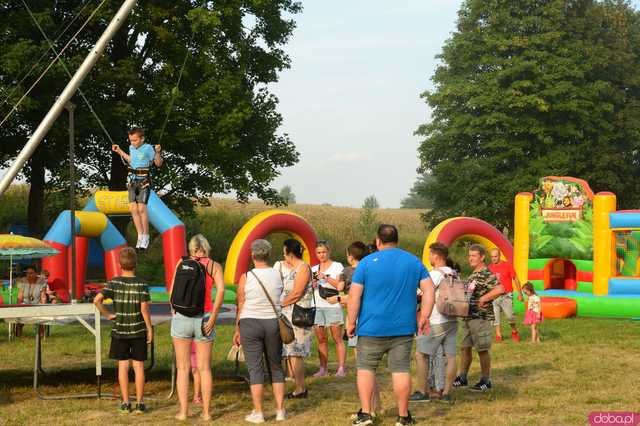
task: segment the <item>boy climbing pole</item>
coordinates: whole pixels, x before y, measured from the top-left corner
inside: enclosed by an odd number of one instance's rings
[[[138,235],[136,248],[141,249],[147,249],[150,241],[147,205],[150,194],[150,168],[153,163],[158,167],[162,166],[163,160],[161,153],[161,146],[158,144],[152,147],[150,144],[145,143],[144,130],[138,127],[133,127],[128,133],[129,140],[131,144],[129,148],[129,154],[127,154],[116,144],[112,145],[112,150],[117,153],[129,164],[128,185],[129,207]]]

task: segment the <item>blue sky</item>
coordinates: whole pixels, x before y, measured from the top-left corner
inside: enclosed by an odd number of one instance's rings
[[[279,110],[285,119],[281,131],[289,134],[301,154],[300,163],[282,171],[282,175],[274,182],[274,187],[291,186],[299,203],[327,203],[343,206],[360,206],[367,196],[374,194],[382,207],[398,207],[417,177],[419,139],[412,134],[420,124],[428,121],[429,111],[419,96],[421,92],[432,87],[430,80],[437,63],[435,57],[455,27],[457,12],[463,0],[341,0],[303,0],[304,11],[295,17],[298,26],[285,49],[291,57],[291,69],[282,72],[280,81],[271,88],[280,100]],[[640,0],[632,2],[637,8]]]
[[[375,195],[383,207],[397,207],[416,179],[418,138],[412,135],[417,126],[428,119],[427,107],[418,95],[430,86],[429,79],[436,66],[435,56],[455,26],[456,14],[461,2],[452,0],[356,1],[317,0],[303,2],[304,11],[296,16],[297,28],[285,49],[292,59],[291,69],[282,72],[280,81],[271,88],[280,100],[279,109],[285,119],[281,130],[290,135],[301,155],[300,163],[284,170],[273,186],[279,188],[287,184],[292,187],[299,203],[327,203],[344,206],[360,206],[368,195]]]

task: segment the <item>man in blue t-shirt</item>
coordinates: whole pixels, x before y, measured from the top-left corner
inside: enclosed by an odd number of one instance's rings
[[[129,165],[128,185],[129,201],[129,208],[138,234],[138,238],[136,248],[145,249],[149,246],[149,224],[147,208],[147,204],[150,194],[150,180],[149,169],[153,163],[158,167],[162,166],[163,161],[161,153],[161,146],[158,144],[153,147],[149,144],[144,143],[145,138],[143,129],[138,127],[133,127],[128,133],[129,140],[131,144],[129,148],[129,154],[127,154],[116,144],[112,145],[112,150],[121,156]]]
[[[382,224],[378,228],[376,240],[378,251],[364,258],[358,265],[352,278],[352,285],[349,293],[347,334],[351,336],[358,335],[357,354],[357,378],[359,395],[362,407],[353,421],[353,425],[371,425],[373,421],[370,403],[375,381],[375,372],[384,354],[388,354],[388,367],[391,371],[394,390],[397,400],[399,414],[397,423],[402,425],[415,423],[408,410],[409,397],[411,388],[410,365],[414,333],[427,334],[429,329],[429,320],[434,304],[434,287],[426,269],[419,259],[409,253],[398,248],[398,232],[395,226]],[[423,291],[420,319],[416,319],[418,287]]]

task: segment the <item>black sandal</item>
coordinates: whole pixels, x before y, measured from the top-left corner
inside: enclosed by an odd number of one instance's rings
[[[308,390],[306,388],[303,392],[296,394],[293,392],[291,392],[285,395],[285,399],[303,399],[307,398],[308,394]]]

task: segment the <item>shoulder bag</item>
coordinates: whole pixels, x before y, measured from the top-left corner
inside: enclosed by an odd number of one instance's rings
[[[280,336],[283,343],[288,344],[294,341],[295,337],[293,327],[290,321],[282,313],[278,314],[276,307],[262,282],[255,273],[251,269],[250,273],[255,277],[259,284],[262,288],[274,311],[278,320]]]
[[[315,293],[316,292],[312,291],[313,303],[313,307],[306,308],[299,306],[296,302],[293,306],[292,313],[292,321],[293,325],[303,328],[309,328],[315,325],[316,308]]]

